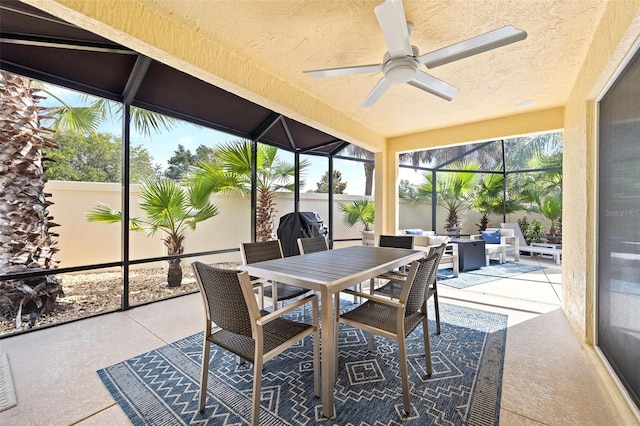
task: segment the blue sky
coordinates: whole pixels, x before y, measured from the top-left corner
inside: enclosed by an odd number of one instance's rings
[[[142,145],[147,149],[155,162],[166,168],[168,160],[180,144],[193,153],[199,145],[212,146],[237,138],[225,133],[191,124],[186,122],[182,123],[170,131],[165,131],[145,137],[137,133],[132,128],[131,139],[133,145]],[[346,194],[364,194],[365,179],[364,170],[362,163],[343,160],[334,160],[334,169],[342,172],[342,182],[347,182]],[[328,162],[325,157],[304,155],[300,158],[309,160],[311,164],[303,177],[305,184],[301,192],[317,189],[316,184],[326,171]],[[47,85],[47,91],[62,99],[71,106],[82,105],[81,95],[77,92],[51,85]],[[116,120],[110,120],[101,125],[99,131],[119,135],[121,131],[121,123]],[[286,161],[293,162],[293,154],[280,149],[279,156]],[[51,106],[58,103],[51,98],[42,102],[47,106]]]

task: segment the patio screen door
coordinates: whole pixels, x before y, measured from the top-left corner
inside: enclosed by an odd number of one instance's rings
[[[598,236],[597,328],[598,346],[618,376],[637,406],[640,407],[640,101],[640,50],[626,67],[600,102],[599,131],[599,202],[598,215],[599,219]]]

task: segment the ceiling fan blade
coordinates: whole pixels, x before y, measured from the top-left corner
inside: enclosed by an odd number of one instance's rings
[[[524,40],[527,36],[526,32],[509,25],[449,46],[420,56],[417,60],[428,68],[432,68],[503,46],[519,41]]]
[[[367,97],[362,103],[359,107],[370,107],[374,105],[377,101],[391,85],[388,79],[383,76],[372,90]]]
[[[419,71],[414,79],[407,82],[408,84],[437,96],[450,102],[454,96],[461,90],[449,84],[426,73]]]
[[[310,75],[315,78],[326,77],[340,76],[365,73],[382,72],[382,65],[378,64],[373,64],[371,65],[354,66],[337,68],[303,71],[303,72]]]
[[[409,35],[407,24],[401,0],[386,0],[374,8],[375,13],[383,34],[391,59],[413,55]]]

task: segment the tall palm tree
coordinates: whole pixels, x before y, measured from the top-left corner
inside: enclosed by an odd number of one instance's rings
[[[364,195],[368,196],[372,195],[374,172],[375,163],[373,162],[375,154],[363,148],[353,144],[349,144],[346,148],[347,153],[353,157],[356,158],[368,160],[363,162],[364,171],[365,175],[365,188]]]
[[[218,215],[218,208],[209,201],[210,189],[204,185],[198,184],[184,189],[171,179],[148,180],[141,186],[141,194],[140,209],[145,214],[145,218],[130,218],[130,230],[143,232],[152,237],[158,230],[166,233],[163,242],[169,255],[178,255],[184,253],[184,234],[187,229],[196,230],[196,224]],[[105,204],[100,203],[85,215],[90,222],[117,223],[122,221],[122,213]],[[167,279],[169,287],[181,286],[182,276],[181,260],[176,258],[168,260],[169,265]]]
[[[53,203],[47,200],[50,194],[45,194],[44,164],[47,160],[43,150],[56,148],[56,144],[49,132],[42,128],[41,121],[47,112],[37,104],[42,98],[28,79],[2,72],[0,79],[0,96],[2,103],[0,118],[0,226],[0,271],[6,273],[55,268],[58,262],[54,255],[57,251],[55,238],[57,234],[50,230],[56,226],[47,208]],[[56,298],[62,294],[62,286],[54,275],[0,282],[0,316],[7,318],[16,318],[16,326],[21,326],[22,314],[30,312],[30,326],[35,322],[35,312],[50,312],[54,311]]]
[[[240,139],[225,143],[217,149],[214,160],[199,163],[184,180],[188,183],[203,185],[213,192],[236,192],[249,195],[251,189],[252,141]],[[295,187],[295,165],[282,160],[278,157],[278,149],[272,145],[258,144],[256,164],[257,170],[257,184],[256,237],[257,241],[268,241],[275,238],[275,203],[274,199],[276,191],[293,191]],[[308,160],[302,160],[299,165],[301,175],[309,165]],[[305,184],[301,180],[300,187]]]
[[[55,268],[58,262],[53,256],[57,250],[54,239],[57,235],[49,229],[56,226],[47,208],[53,203],[48,200],[49,194],[44,192],[45,178],[46,150],[56,148],[56,144],[43,123],[50,123],[51,130],[70,129],[94,132],[107,114],[109,108],[123,108],[113,103],[101,100],[88,105],[73,107],[58,99],[62,106],[45,108],[38,103],[46,97],[56,97],[52,91],[48,91],[41,83],[6,72],[0,72],[0,90],[2,101],[0,105],[0,126],[2,130],[0,138],[0,183],[0,226],[2,230],[0,237],[0,271],[9,273],[32,268],[48,269]],[[55,276],[30,278],[0,282],[0,316],[9,317],[15,316],[17,325],[21,324],[21,315],[29,312],[30,325],[34,324],[37,312],[45,313],[54,311],[56,298],[62,294],[62,287]],[[139,130],[144,133],[162,126],[169,128],[175,122],[163,116],[132,108],[133,120]]]

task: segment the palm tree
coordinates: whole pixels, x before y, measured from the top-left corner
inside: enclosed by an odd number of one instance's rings
[[[55,149],[57,145],[43,124],[49,122],[52,130],[71,129],[94,132],[111,108],[122,108],[122,105],[100,100],[87,106],[73,107],[60,100],[62,107],[46,108],[37,105],[43,98],[56,96],[40,83],[6,72],[0,72],[1,111],[0,164],[0,226],[2,230],[0,245],[0,271],[8,273],[23,271],[27,269],[53,269],[59,261],[52,256],[58,251],[54,238],[58,235],[49,229],[56,226],[48,210],[52,203],[48,200],[49,194],[44,192],[45,179],[46,149]],[[55,276],[28,278],[0,282],[0,316],[16,317],[16,325],[21,325],[21,315],[29,313],[29,325],[35,324],[36,313],[45,313],[54,311],[56,298],[62,294],[62,287]],[[175,121],[159,115],[132,108],[132,114],[137,128],[143,133],[163,126],[169,129]]]
[[[188,183],[203,185],[213,192],[237,192],[248,195],[251,191],[252,141],[241,139],[228,142],[219,147],[214,156],[214,160],[199,163],[184,180]],[[274,199],[276,191],[292,191],[296,188],[293,179],[295,175],[295,165],[282,160],[278,156],[278,149],[272,145],[258,144],[256,164],[257,170],[257,185],[256,236],[257,241],[268,241],[275,238],[275,203]],[[310,164],[306,159],[299,163],[300,173]],[[305,184],[301,180],[300,187]]]
[[[473,207],[482,214],[479,224],[476,224],[481,232],[485,230],[489,227],[490,220],[489,215],[503,215],[503,213],[512,213],[524,209],[524,205],[519,201],[519,197],[515,195],[513,189],[507,189],[507,193],[506,202],[504,202],[504,196],[503,191],[504,175],[496,173],[491,173],[483,176],[480,180],[473,197]]]
[[[40,124],[47,111],[37,104],[42,98],[36,94],[38,89],[33,87],[30,80],[2,71],[0,81],[0,96],[2,100],[2,112],[0,116],[0,201],[0,270],[4,273],[25,272],[29,269],[35,270],[56,268],[58,261],[53,255],[59,250],[55,247],[57,234],[49,229],[57,225],[47,209],[52,203],[46,199],[51,195],[45,193],[44,163],[48,160],[42,151],[56,148],[55,142]],[[45,313],[54,311],[56,298],[62,294],[62,287],[55,276],[42,276],[37,278],[9,280],[0,282],[0,316],[7,318],[16,318],[16,326],[20,327],[22,314],[29,313],[30,325],[34,324],[36,311]]]
[[[351,143],[346,149],[347,153],[355,158],[369,160],[362,163],[363,164],[365,175],[365,188],[364,195],[368,196],[372,195],[374,172],[375,168],[374,159],[374,153]],[[411,164],[416,167],[422,163],[426,163],[431,160],[433,151],[414,151],[416,152],[403,153],[399,154],[399,161],[403,164]]]
[[[553,236],[561,234],[562,202],[562,170],[560,169],[562,165],[562,153],[553,153],[555,154],[534,157],[528,162],[527,166],[533,169],[551,169],[549,170],[540,172],[527,174],[523,179],[521,193],[524,201],[531,204],[529,210],[542,214],[548,221],[548,234]],[[561,242],[559,237],[549,242]]]
[[[166,234],[163,240],[168,255],[178,255],[184,253],[184,234],[187,229],[196,230],[196,224],[218,215],[218,208],[209,201],[210,189],[203,185],[195,185],[184,189],[171,179],[148,180],[141,186],[141,196],[140,207],[146,218],[130,218],[130,230],[143,232],[152,237],[159,230]],[[122,213],[105,204],[100,203],[85,216],[91,222],[118,223],[122,221]],[[167,279],[169,287],[176,287],[181,285],[182,277],[181,258],[168,259],[169,265]]]
[[[374,153],[371,152],[363,148],[353,144],[349,144],[346,149],[347,153],[355,158],[364,159],[369,161],[363,161],[363,165],[365,174],[365,191],[364,195],[368,196],[372,195],[374,172]]]
[[[437,203],[446,209],[448,213],[446,218],[444,227],[448,234],[452,234],[459,235],[462,228],[459,215],[470,208],[473,202],[472,195],[478,178],[477,171],[479,167],[478,162],[467,162],[465,163],[455,163],[450,167],[460,171],[452,172],[446,172],[442,171],[437,174],[436,188],[437,196]],[[418,192],[421,194],[431,194],[433,185],[431,173],[425,173],[424,175],[426,182],[418,186]]]
[[[371,226],[374,222],[375,216],[375,207],[374,203],[366,199],[357,199],[347,203],[339,203],[339,209],[343,214],[343,222],[346,227],[351,227],[357,223],[361,223],[364,227],[363,231],[371,231]]]

